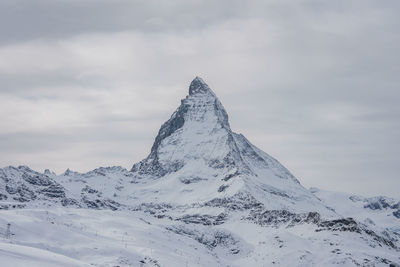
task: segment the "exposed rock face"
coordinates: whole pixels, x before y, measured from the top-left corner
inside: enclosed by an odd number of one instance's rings
[[[34,200],[51,201],[59,201],[65,197],[65,193],[64,188],[48,176],[47,175],[36,172],[25,166],[21,166],[17,168],[13,167],[7,167],[0,170],[0,175],[1,183],[5,190],[2,194],[4,199],[13,200],[20,202],[29,202]]]
[[[189,87],[189,95],[192,95],[200,93],[204,94],[208,94],[212,93],[211,89],[208,86],[200,77],[196,77],[191,83]]]
[[[78,173],[67,170],[64,175],[58,177],[54,174],[47,171],[43,174],[32,170],[24,165],[19,167],[7,167],[0,170],[0,200],[4,200],[5,204],[1,205],[0,209],[7,209],[15,207],[20,207],[14,203],[24,203],[24,207],[29,206],[46,206],[59,204],[63,206],[84,207],[99,209],[110,209],[115,210],[121,206],[119,203],[106,197],[103,197],[102,192],[85,185],[85,178],[105,175],[102,171],[106,172],[123,171],[124,169],[120,167],[114,168],[100,168],[82,175]],[[81,193],[77,192],[72,192],[66,189],[63,185],[55,180],[63,181],[63,178],[67,178],[72,185],[71,176],[83,182]]]

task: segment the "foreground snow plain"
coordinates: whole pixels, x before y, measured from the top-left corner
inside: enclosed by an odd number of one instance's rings
[[[388,263],[382,262],[378,259],[389,259],[394,263],[400,261],[398,252],[384,247],[365,236],[349,232],[338,232],[333,235],[328,231],[315,232],[316,227],[311,224],[303,224],[291,227],[284,225],[277,227],[262,227],[246,221],[232,221],[216,227],[196,226],[164,219],[158,219],[151,215],[141,212],[60,208],[9,210],[0,212],[0,226],[12,221],[11,230],[13,235],[9,238],[2,238],[0,244],[0,258],[3,266],[208,266],[329,266],[333,265],[350,266],[361,264],[368,266],[388,266]],[[217,232],[233,235],[233,239],[214,245]],[[186,233],[174,231],[174,229],[185,229]]]

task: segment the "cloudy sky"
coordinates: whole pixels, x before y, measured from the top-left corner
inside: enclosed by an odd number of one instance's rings
[[[160,126],[180,104],[180,99],[186,96],[190,81],[197,75],[202,77],[216,93],[229,113],[232,129],[243,134],[256,145],[279,160],[294,173],[305,186],[369,195],[385,194],[399,198],[400,174],[400,1],[348,1],[229,0],[215,1],[186,0],[144,1],[106,0],[1,0],[0,8],[0,166],[25,165],[40,171],[48,168],[60,173],[69,168],[79,171],[88,171],[100,166],[121,165],[128,168],[147,155]]]

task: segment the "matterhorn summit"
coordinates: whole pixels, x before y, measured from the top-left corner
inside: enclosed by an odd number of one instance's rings
[[[275,159],[255,146],[242,135],[231,131],[227,112],[214,92],[199,76],[190,83],[188,94],[168,120],[161,126],[148,156],[128,170],[122,167],[100,167],[84,174],[69,169],[60,176],[47,169],[43,174],[25,166],[0,168],[0,231],[4,233],[0,243],[0,259],[9,266],[238,266],[400,266],[400,201],[382,196],[371,198],[313,189],[308,190],[283,166]]]
[[[131,171],[137,180],[151,180],[151,188],[157,192],[152,195],[152,201],[161,200],[184,204],[230,198],[247,198],[263,204],[272,209],[282,209],[300,212],[311,211],[318,211],[325,215],[332,215],[332,211],[323,206],[315,196],[300,185],[297,179],[284,167],[276,160],[253,145],[243,135],[234,133],[230,127],[227,113],[216,95],[201,78],[197,77],[190,84],[188,96],[182,100],[180,105],[168,121],[162,125],[152,147],[150,155],[139,163],[134,165]]]

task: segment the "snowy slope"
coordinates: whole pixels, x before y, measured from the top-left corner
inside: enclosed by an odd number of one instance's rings
[[[243,135],[234,133],[230,127],[227,113],[215,94],[201,78],[195,77],[189,88],[189,94],[167,122],[162,125],[147,158],[133,165],[131,171],[121,167],[101,167],[87,173],[80,173],[69,170],[59,176],[49,171],[39,173],[25,166],[0,168],[0,238],[0,257],[12,266],[22,266],[28,262],[33,266],[140,266],[330,266],[400,266],[399,201],[382,197],[370,199],[314,189],[308,190],[279,162],[250,143]],[[6,228],[10,223],[11,235]]]
[[[334,209],[340,214],[347,217],[353,217],[359,221],[369,225],[372,227],[379,227],[391,230],[400,234],[400,199],[395,199],[381,196],[368,198],[360,196],[343,193],[322,190],[315,188],[311,188],[310,191],[318,197],[323,202]]]
[[[3,266],[24,267],[28,266],[33,267],[53,267],[51,266],[67,267],[90,266],[90,265],[56,253],[50,252],[46,250],[39,249],[29,246],[18,245],[10,243],[6,243],[0,242],[0,257],[2,264],[6,264]]]
[[[0,238],[0,258],[10,266],[88,266],[144,266],[302,266],[354,266],[358,265],[369,266],[388,266],[399,262],[399,253],[393,248],[383,245],[371,236],[348,231],[340,231],[332,232],[308,223],[290,226],[286,224],[267,227],[244,220],[233,220],[217,226],[207,226],[170,220],[166,218],[159,219],[148,213],[140,212],[63,208],[54,208],[50,209],[36,209],[10,210],[0,212],[0,225],[11,222],[12,238]]]

